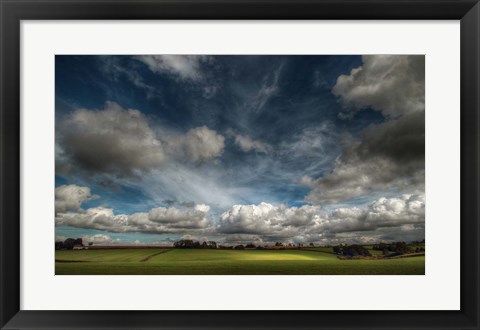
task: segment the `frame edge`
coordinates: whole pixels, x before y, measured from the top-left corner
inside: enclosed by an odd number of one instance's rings
[[[1,78],[0,83],[0,225],[0,328],[7,329],[50,327],[73,328],[72,323],[55,324],[49,317],[53,316],[68,315],[80,318],[85,313],[92,315],[94,312],[40,312],[20,311],[20,226],[15,220],[20,218],[20,113],[14,109],[20,109],[20,37],[19,28],[20,20],[26,17],[33,20],[36,15],[28,10],[45,1],[27,1],[18,6],[12,1],[0,1],[1,32],[0,49],[1,58],[0,65]],[[470,109],[471,115],[462,117],[462,150],[461,154],[462,168],[461,180],[462,184],[462,219],[473,217],[467,224],[464,220],[461,229],[462,238],[468,237],[468,241],[462,239],[461,254],[462,269],[468,266],[469,272],[462,271],[462,295],[461,306],[463,317],[456,317],[457,325],[445,324],[445,328],[478,329],[479,275],[479,257],[477,240],[480,235],[478,223],[479,215],[478,201],[479,193],[479,147],[480,143],[479,116],[480,65],[480,5],[472,1],[458,1],[457,11],[468,9],[461,21],[461,109]],[[54,14],[43,11],[38,14],[40,19],[48,18],[59,19],[61,15],[61,10]],[[80,3],[88,7],[85,1],[68,1],[63,3],[72,5],[70,12]],[[444,8],[444,17],[456,18],[457,12],[446,13]],[[58,9],[66,6],[57,6],[60,2],[52,1]],[[98,1],[105,6],[111,1]],[[418,17],[429,16],[423,11]],[[133,316],[142,312],[124,314]],[[343,7],[349,6],[345,2],[341,2]],[[201,14],[191,18],[201,18]],[[86,15],[84,10],[79,16]],[[16,251],[12,251],[12,246],[16,247]],[[149,327],[144,323],[143,328]],[[376,12],[379,18],[381,13]],[[473,266],[472,259],[476,262]]]

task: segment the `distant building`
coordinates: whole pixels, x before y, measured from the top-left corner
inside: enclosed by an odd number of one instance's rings
[[[82,245],[78,245],[78,244],[74,246],[73,249],[74,250],[83,250],[86,248]]]

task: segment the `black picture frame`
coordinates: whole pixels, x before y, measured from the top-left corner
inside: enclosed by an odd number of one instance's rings
[[[0,0],[1,33],[0,144],[0,248],[0,325],[2,329],[175,329],[352,329],[479,329],[479,262],[478,239],[480,235],[478,223],[479,180],[479,117],[480,5],[474,0],[230,0],[117,0]],[[460,20],[461,24],[461,311],[27,311],[20,310],[20,91],[20,20],[60,20],[102,19],[109,20],[156,19],[315,19],[369,20],[373,19],[392,20]]]

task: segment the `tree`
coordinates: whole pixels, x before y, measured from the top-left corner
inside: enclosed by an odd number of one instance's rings
[[[250,243],[246,245],[246,248],[255,248],[256,246],[252,243]]]
[[[62,241],[57,241],[59,242],[55,242],[55,248],[56,250],[60,250],[64,248],[64,245]]]
[[[412,249],[404,242],[399,242],[395,243],[395,248],[394,248],[396,253],[400,253],[405,254],[403,253],[408,253],[412,252]]]
[[[73,248],[75,244],[75,239],[71,238],[67,238],[63,243],[63,248],[69,250],[73,249]]]
[[[236,250],[243,250],[246,248],[242,245],[238,245],[233,248]]]
[[[314,243],[310,242],[312,243],[309,243],[310,248],[311,247],[314,247]]]
[[[283,246],[283,243],[279,242],[277,242],[276,241],[275,246]]]

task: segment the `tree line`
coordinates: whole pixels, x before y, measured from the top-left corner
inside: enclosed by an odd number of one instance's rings
[[[364,247],[365,246],[353,244],[355,245],[346,245],[341,244],[343,245],[334,246],[333,248],[333,252],[338,255],[342,255],[347,257],[364,256],[371,256],[371,253]]]
[[[424,243],[424,242],[414,242],[410,245],[404,242],[384,243],[374,244],[372,247],[373,250],[382,251],[382,255],[398,254],[398,255],[402,254],[413,253],[424,252],[425,248],[422,246],[416,246],[417,244]]]
[[[425,250],[424,246],[419,246],[419,244],[424,244],[424,240],[420,242],[414,242],[410,244],[403,242],[384,243],[380,243],[372,245],[372,250],[381,251],[383,255],[389,257],[412,253],[424,252]],[[345,257],[355,257],[359,256],[366,257],[371,256],[370,251],[362,245],[354,244],[353,245],[341,244],[342,245],[333,246],[333,252],[338,255],[341,255]]]
[[[84,247],[83,241],[82,238],[75,238],[77,239],[72,238],[68,238],[64,240],[66,241],[56,241],[55,244],[55,249],[58,250],[72,250],[75,246]],[[93,244],[91,241],[89,244],[88,242],[88,246],[92,246]]]
[[[189,239],[184,239],[174,242],[174,248],[193,249],[235,249],[239,250],[244,249],[261,249],[268,248],[268,245],[256,245],[252,243],[245,244],[231,245],[224,245],[218,244],[214,241],[205,241],[201,243],[197,241]],[[296,247],[300,248],[305,247],[302,243],[295,244],[291,243],[275,242],[274,246],[278,248],[285,247],[291,248]],[[309,243],[307,247],[315,247],[314,243]]]
[[[216,249],[218,244],[214,241],[203,242],[201,243],[198,241],[196,241],[188,239],[184,239],[175,242],[174,245],[175,248],[188,249]]]

